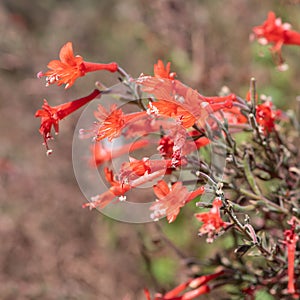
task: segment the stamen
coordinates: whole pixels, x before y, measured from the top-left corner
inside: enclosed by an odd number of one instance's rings
[[[119,198],[119,201],[123,202],[126,201],[126,196],[125,195],[121,195]]]

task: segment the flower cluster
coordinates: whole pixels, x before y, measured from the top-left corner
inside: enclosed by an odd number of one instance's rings
[[[83,205],[83,207],[102,208],[109,204],[114,198],[125,199],[126,192],[143,184],[166,174],[171,174],[180,168],[190,165],[187,156],[210,143],[209,139],[203,133],[206,122],[210,123],[212,127],[216,128],[216,122],[210,117],[223,110],[240,113],[239,108],[235,106],[236,96],[232,94],[220,97],[207,97],[187,86],[175,78],[176,74],[170,72],[170,62],[165,67],[161,59],[154,66],[154,76],[141,75],[138,79],[129,78],[126,73],[114,63],[109,64],[87,63],[79,56],[74,56],[71,42],[63,46],[60,52],[60,61],[51,61],[48,66],[51,70],[42,75],[47,77],[47,86],[51,82],[60,85],[64,83],[68,89],[76,79],[91,71],[101,70],[118,71],[131,86],[140,86],[142,91],[152,95],[144,109],[131,113],[125,113],[113,103],[109,110],[99,104],[98,109],[94,114],[96,120],[92,130],[83,130],[82,133],[88,132],[97,143],[92,148],[93,157],[91,162],[97,165],[116,157],[130,149],[126,146],[119,150],[115,149],[111,152],[105,149],[101,141],[106,140],[111,141],[122,135],[126,137],[139,137],[140,133],[136,128],[142,123],[145,135],[157,131],[164,132],[157,146],[158,153],[162,155],[162,160],[150,160],[145,157],[141,160],[131,159],[130,163],[124,162],[119,174],[113,175],[111,170],[105,169],[106,179],[112,187],[106,192],[92,198],[90,202]],[[160,181],[153,185],[153,191],[158,198],[156,203],[150,209],[154,211],[151,215],[154,220],[167,216],[168,221],[172,222],[176,219],[181,207],[204,192],[204,187],[200,186],[194,192],[189,192],[182,182],[176,182],[170,189],[165,181]],[[46,100],[41,110],[36,111],[36,116],[41,118],[40,132],[43,136],[48,155],[53,151],[48,148],[48,142],[52,137],[51,132],[52,126],[58,134],[59,121],[89,102],[107,91],[103,91],[96,89],[88,96],[51,108]],[[150,140],[144,139],[134,145],[129,145],[132,151],[150,143]],[[150,128],[146,128],[145,124],[149,124]],[[237,110],[231,110],[234,106]]]
[[[37,77],[46,77],[46,85],[55,84],[70,88],[77,79],[91,72],[104,70],[117,73],[125,92],[121,92],[113,87],[105,87],[100,84],[87,96],[55,106],[50,106],[46,100],[35,116],[41,118],[40,130],[48,155],[53,151],[48,147],[53,131],[58,134],[60,121],[97,98],[100,103],[94,111],[94,123],[79,132],[82,137],[91,138],[89,167],[103,171],[107,187],[105,191],[88,199],[82,206],[100,210],[129,200],[131,193],[146,185],[150,188],[154,200],[149,207],[149,218],[156,222],[165,216],[169,224],[175,221],[185,207],[197,198],[193,220],[202,222],[198,236],[205,236],[208,244],[223,236],[232,236],[221,254],[217,254],[209,260],[210,269],[205,271],[193,270],[190,278],[168,292],[155,294],[154,300],[192,299],[228,284],[235,285],[239,296],[253,296],[268,287],[270,294],[283,298],[287,296],[298,297],[300,287],[299,251],[300,179],[300,152],[295,144],[300,142],[294,128],[299,128],[299,121],[278,110],[271,100],[259,101],[255,80],[251,79],[250,90],[245,98],[230,92],[207,96],[181,82],[171,68],[170,61],[166,65],[160,60],[154,64],[153,76],[142,74],[137,78],[133,78],[116,63],[94,63],[84,61],[82,56],[74,56],[72,42],[67,42],[59,53],[60,60],[52,60],[48,65],[49,71],[39,73]],[[281,48],[283,44],[300,45],[300,34],[291,30],[289,25],[283,24],[271,11],[266,22],[252,29],[260,44],[272,43],[272,51],[278,55],[280,64],[282,64]],[[102,103],[103,95],[112,95],[111,99],[117,99],[116,103]],[[135,110],[128,110],[118,103],[132,103]],[[119,167],[114,169],[112,161],[122,160]],[[146,299],[151,300],[151,293],[145,288]],[[154,154],[148,157],[144,151],[149,148]],[[259,256],[261,260],[257,263],[254,256]],[[208,264],[198,263],[203,267]],[[217,271],[211,273],[212,268]],[[112,146],[115,141],[117,146]]]
[[[278,61],[279,66],[284,67],[283,65],[284,61],[281,53],[281,49],[284,44],[289,45],[300,45],[300,33],[293,30],[291,30],[291,25],[288,23],[282,23],[281,18],[276,18],[275,13],[271,11],[268,15],[267,19],[262,25],[254,27],[253,31],[255,38],[257,38],[259,43],[263,45],[272,44],[274,45],[271,49],[272,52],[277,55]]]

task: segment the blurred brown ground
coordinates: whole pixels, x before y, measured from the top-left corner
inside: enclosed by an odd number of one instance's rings
[[[91,74],[78,80],[72,89],[67,91],[57,87],[45,88],[43,80],[36,79],[35,74],[41,70],[45,71],[48,61],[57,58],[60,47],[67,41],[73,42],[75,52],[90,61],[110,62],[116,61],[133,76],[137,76],[142,72],[151,74],[153,64],[159,58],[172,61],[173,69],[184,82],[191,85],[205,95],[215,95],[223,85],[228,85],[235,93],[245,93],[250,76],[256,76],[260,87],[275,82],[283,94],[295,95],[299,81],[299,70],[293,69],[293,62],[299,61],[299,51],[287,50],[291,69],[289,79],[280,80],[271,76],[272,62],[267,69],[253,58],[253,47],[248,40],[252,26],[260,24],[265,18],[269,10],[274,10],[300,30],[299,5],[287,4],[296,1],[199,1],[153,0],[105,1],[89,0],[61,1],[1,0],[0,8],[0,195],[0,299],[6,300],[25,299],[98,299],[109,300],[122,299],[127,295],[129,299],[143,299],[142,288],[154,286],[143,270],[143,261],[140,254],[140,243],[137,232],[148,233],[152,225],[134,225],[110,221],[100,213],[81,209],[81,204],[86,201],[78,188],[73,172],[71,157],[72,138],[79,112],[62,123],[60,134],[51,144],[55,153],[47,159],[38,130],[39,120],[34,118],[35,111],[40,107],[45,96],[52,106],[87,94],[93,89],[95,81],[99,78],[108,85],[116,82],[116,78],[110,74]],[[283,99],[276,99],[283,106],[294,106],[285,103]]]

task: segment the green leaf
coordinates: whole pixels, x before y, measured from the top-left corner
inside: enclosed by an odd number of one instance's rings
[[[267,290],[260,290],[256,292],[255,296],[255,300],[275,300],[275,298],[270,294],[269,293]]]

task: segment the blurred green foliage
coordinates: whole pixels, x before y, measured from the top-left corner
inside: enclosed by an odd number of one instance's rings
[[[256,293],[255,298],[255,300],[274,300],[275,298],[270,294],[268,290],[260,290]]]
[[[162,284],[162,285],[166,285],[174,284],[174,276],[177,272],[178,263],[172,258],[167,256],[163,257],[157,258],[153,261],[152,266],[152,270],[154,275],[158,282]]]

